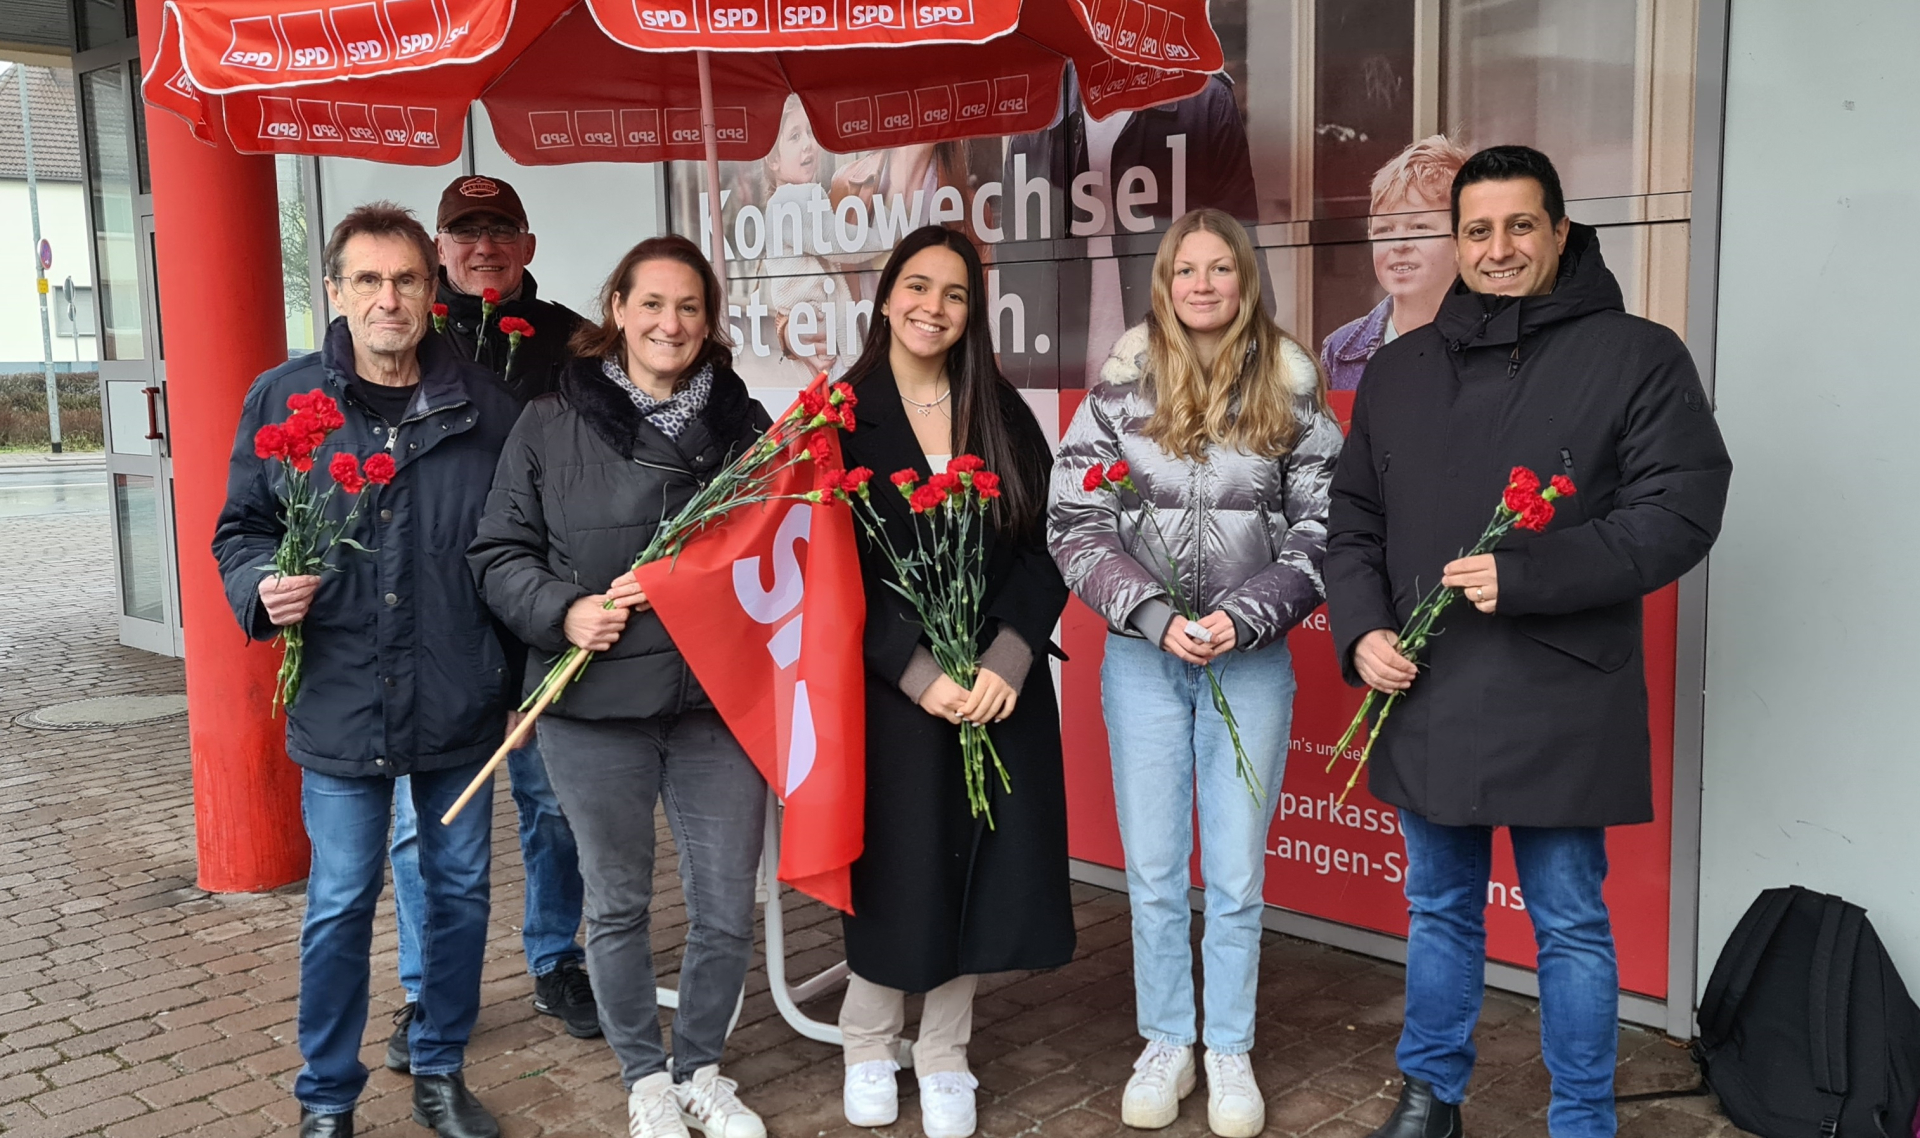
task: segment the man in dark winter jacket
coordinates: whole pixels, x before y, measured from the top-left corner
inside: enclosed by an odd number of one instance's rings
[[[1668,329],[1626,314],[1592,228],[1568,222],[1555,169],[1537,150],[1503,145],[1473,155],[1452,182],[1452,218],[1460,279],[1432,322],[1380,347],[1356,393],[1352,430],[1333,482],[1326,578],[1336,648],[1348,679],[1402,697],[1372,753],[1370,790],[1398,808],[1407,847],[1410,914],[1406,1015],[1396,1060],[1406,1080],[1398,1106],[1374,1138],[1457,1137],[1484,977],[1484,921],[1493,828],[1507,825],[1537,942],[1544,1060],[1553,1080],[1548,1126],[1555,1138],[1612,1135],[1619,977],[1604,888],[1606,827],[1654,820],[1640,600],[1702,561],[1718,532],[1732,466],[1685,345]],[[1575,483],[1543,533],[1514,530],[1491,555],[1460,557],[1485,527],[1516,465]],[[1395,632],[1434,581],[1461,591],[1416,666],[1398,652]]]
[[[536,281],[526,267],[533,260],[537,242],[515,188],[503,180],[476,175],[457,177],[445,188],[436,214],[436,242],[441,264],[436,301],[447,308],[445,334],[464,356],[488,366],[522,405],[554,389],[561,371],[572,356],[567,344],[583,318],[564,305],[538,298]],[[534,334],[523,338],[508,369],[509,337],[499,329],[502,318],[519,318],[532,326]],[[482,319],[484,296],[491,288],[499,297],[492,311]]]
[[[358,1056],[368,1009],[370,943],[396,777],[409,776],[412,805],[436,821],[422,830],[418,860],[428,921],[419,1001],[410,1039],[414,1118],[446,1138],[497,1138],[499,1127],[463,1082],[464,1050],[476,1018],[489,913],[491,793],[484,790],[450,826],[437,821],[503,739],[516,673],[465,562],[501,449],[519,409],[489,374],[428,333],[436,252],[425,229],[400,207],[377,202],[350,212],[335,229],[324,252],[328,299],[344,316],[333,322],[322,348],[261,375],[247,396],[230,463],[229,491],[213,542],[233,611],[250,637],[265,640],[297,623],[304,633],[303,682],[287,709],[287,752],[302,768],[302,811],[313,851],[301,941],[298,1039],[305,1063],[294,1084],[303,1137],[352,1135],[354,1108],[368,1076]],[[329,497],[326,513],[339,524],[356,500],[360,508],[321,576],[279,577],[270,568],[285,531],[279,499],[286,490],[286,465],[256,457],[256,432],[288,417],[288,397],[313,391],[333,399],[343,421],[314,454],[315,490],[334,484],[327,472],[335,455],[391,458],[391,482]]]
[[[446,307],[444,336],[464,359],[477,359],[499,379],[519,406],[553,389],[571,353],[566,346],[583,318],[564,306],[537,299],[535,279],[525,270],[537,243],[516,190],[501,179],[462,175],[447,185],[438,208],[436,244],[441,263],[437,303]],[[538,1013],[559,1017],[570,1035],[587,1039],[600,1035],[598,1011],[584,966],[585,952],[578,939],[585,897],[575,838],[551,786],[536,743],[530,740],[509,754],[507,766],[526,875],[522,943],[534,985],[533,1005]],[[408,1041],[421,979],[421,926],[427,915],[419,871],[418,829],[409,794],[399,793],[391,848],[399,929],[399,974],[408,1001],[395,1015],[385,1063],[393,1070],[409,1068]],[[523,338],[508,367],[508,338],[499,332],[500,319],[517,317],[533,325],[534,334]],[[499,295],[492,312],[483,316],[484,294],[490,289]]]

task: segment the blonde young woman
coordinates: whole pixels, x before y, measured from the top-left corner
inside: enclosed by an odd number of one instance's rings
[[[1132,912],[1138,1028],[1147,1042],[1123,1096],[1122,1121],[1138,1129],[1166,1127],[1196,1084],[1196,1018],[1187,899],[1196,791],[1206,900],[1202,946],[1209,1125],[1223,1138],[1247,1138],[1263,1129],[1266,1109],[1251,1069],[1265,844],[1287,752],[1295,680],[1284,637],[1321,602],[1328,490],[1342,435],[1325,410],[1324,382],[1310,354],[1265,313],[1252,246],[1243,228],[1224,212],[1204,208],[1173,222],[1153,263],[1151,317],[1124,334],[1065,434],[1054,469],[1048,523],[1050,548],[1072,590],[1109,623],[1101,685]],[[1127,461],[1140,494],[1157,507],[1159,529],[1135,530],[1139,501],[1081,485],[1089,466]],[[1257,800],[1237,774],[1234,750],[1202,670],[1210,662],[1226,693],[1263,793]],[[1198,620],[1182,615],[1161,582],[1170,555]]]

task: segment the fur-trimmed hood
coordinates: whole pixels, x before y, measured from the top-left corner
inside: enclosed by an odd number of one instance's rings
[[[1120,386],[1135,383],[1146,373],[1149,342],[1148,322],[1142,321],[1128,329],[1116,343],[1100,372],[1101,380]],[[1297,398],[1312,395],[1319,387],[1319,374],[1314,360],[1301,345],[1289,337],[1281,343],[1289,392]],[[1256,350],[1250,344],[1249,357]]]

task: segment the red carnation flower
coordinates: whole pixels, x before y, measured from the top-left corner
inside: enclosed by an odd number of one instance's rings
[[[1087,471],[1083,479],[1083,489],[1089,492],[1097,491],[1106,480],[1104,467],[1097,463]]]
[[[484,304],[490,306],[497,305],[500,299],[500,294],[497,289],[489,287],[484,289],[481,297]]]
[[[962,489],[960,480],[957,475],[946,472],[932,474],[925,487],[936,490],[944,496],[959,493]]]
[[[293,453],[290,457],[289,461],[294,470],[303,473],[311,472],[314,463],[311,451]]]
[[[984,460],[975,455],[963,454],[954,457],[946,464],[946,472],[957,475],[972,473],[984,469],[985,465]]]
[[[1551,489],[1560,497],[1570,497],[1576,493],[1576,487],[1570,478],[1562,475],[1554,475],[1550,482]]]
[[[1529,494],[1537,492],[1541,485],[1538,476],[1529,468],[1522,466],[1514,466],[1510,473],[1509,486],[1520,489]]]
[[[364,463],[364,475],[367,481],[375,485],[386,485],[392,481],[396,473],[395,462],[391,454],[383,451],[370,456]]]
[[[973,488],[978,492],[983,499],[991,500],[1001,496],[1000,483],[1000,476],[990,471],[983,470],[973,474],[972,479]]]
[[[449,309],[447,305],[443,303],[435,303],[431,305],[431,315],[435,317],[444,318],[449,315]]]
[[[867,491],[868,485],[875,473],[864,465],[842,472],[840,487],[843,492],[850,494],[858,493],[863,494]]]
[[[1541,500],[1536,493],[1511,484],[1503,493],[1503,502],[1506,508],[1514,513],[1524,515],[1534,502]]]
[[[929,483],[913,491],[909,499],[910,508],[916,513],[923,513],[939,506],[946,501],[946,495]]]
[[[800,393],[799,400],[803,416],[809,420],[822,416],[827,406],[827,398],[816,388],[810,388]]]
[[[1543,531],[1553,518],[1555,511],[1554,506],[1543,498],[1536,497],[1528,505],[1527,509],[1515,524],[1521,528],[1536,532]]]
[[[329,475],[342,490],[350,494],[357,494],[366,486],[366,481],[362,475],[356,458],[352,453],[340,452],[334,455],[329,466]]]
[[[918,479],[918,473],[909,467],[898,471],[890,476],[890,481],[904,492],[909,492]]]
[[[255,449],[257,456],[263,459],[283,459],[287,457],[287,442],[284,429],[278,424],[269,423],[258,429],[255,438]]]
[[[1130,466],[1125,460],[1115,462],[1109,467],[1106,473],[1107,480],[1116,483],[1124,483],[1130,474]]]

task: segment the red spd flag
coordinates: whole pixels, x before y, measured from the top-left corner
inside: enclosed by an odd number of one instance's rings
[[[690,542],[678,557],[643,565],[635,574],[675,644],[737,739],[785,805],[778,880],[845,912],[852,912],[849,869],[864,847],[864,600],[850,508],[831,499],[824,503],[778,501],[734,509],[719,525]],[[814,490],[815,463],[791,465],[769,488],[773,494],[798,495]],[[840,469],[837,432],[827,430],[830,452],[823,469]]]

